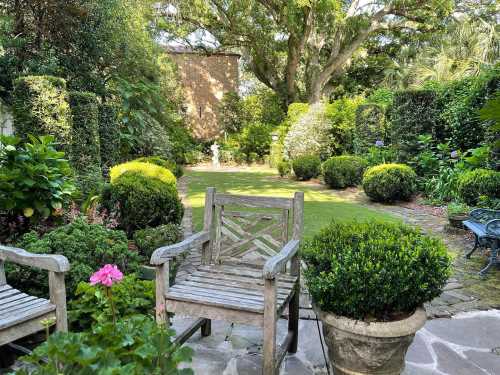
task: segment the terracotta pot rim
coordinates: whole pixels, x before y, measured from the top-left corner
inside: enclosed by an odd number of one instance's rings
[[[336,329],[364,336],[383,338],[400,337],[414,335],[417,331],[423,327],[427,319],[426,310],[422,307],[418,307],[413,314],[406,318],[401,320],[389,322],[366,322],[349,318],[344,316],[339,316],[332,313],[323,311],[313,304],[314,309],[323,323],[333,327]]]

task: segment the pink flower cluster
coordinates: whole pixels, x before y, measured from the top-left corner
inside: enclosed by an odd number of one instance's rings
[[[93,285],[97,284],[101,284],[108,287],[112,286],[114,282],[118,282],[122,280],[123,274],[116,265],[107,264],[93,274],[90,278],[90,284]]]

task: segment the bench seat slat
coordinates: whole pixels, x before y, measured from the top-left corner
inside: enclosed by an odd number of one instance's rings
[[[48,313],[55,311],[56,306],[46,299],[27,295],[14,288],[10,287],[4,289],[4,292],[0,298],[0,330],[9,328],[32,319],[35,319]]]

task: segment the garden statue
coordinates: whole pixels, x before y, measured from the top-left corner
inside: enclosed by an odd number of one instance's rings
[[[214,143],[210,148],[212,152],[213,156],[212,157],[212,164],[214,168],[216,168],[220,167],[219,156],[219,148],[220,146],[216,143],[218,142],[214,142]]]

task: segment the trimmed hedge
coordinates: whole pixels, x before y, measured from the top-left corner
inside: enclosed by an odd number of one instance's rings
[[[176,185],[176,179],[172,172],[166,168],[149,162],[130,161],[130,162],[123,163],[115,166],[111,168],[110,173],[110,179],[113,184],[115,180],[124,173],[132,171],[137,172],[147,177],[159,179],[164,183],[171,185],[175,187]]]
[[[431,134],[434,141],[438,142],[445,142],[446,133],[443,122],[439,121],[440,111],[440,107],[438,93],[433,90],[409,90],[396,93],[394,99],[393,103],[389,110],[389,114],[391,122],[391,139],[392,143],[398,146],[401,160],[405,160],[418,153],[417,140],[418,136],[422,134]]]
[[[440,295],[450,273],[450,260],[445,246],[439,239],[426,236],[418,229],[402,224],[375,222],[333,222],[304,244],[301,255],[307,266],[305,273],[306,282],[314,303],[324,311],[354,319],[375,319],[379,321],[393,320],[414,312],[416,308]]]
[[[158,156],[149,156],[147,157],[142,157],[134,160],[134,161],[154,164],[155,165],[160,166],[167,169],[173,173],[176,178],[178,178],[182,176],[184,172],[182,167],[173,161],[164,159]]]
[[[149,176],[144,174],[142,170],[129,170],[114,178],[110,184],[103,190],[103,205],[109,212],[113,211],[117,211],[119,225],[131,236],[135,230],[158,226],[164,224],[173,223],[180,224],[184,213],[184,209],[178,194],[175,184],[163,181],[162,179]],[[161,167],[153,166],[169,173],[171,178],[176,179],[169,171]],[[145,163],[136,163],[151,166],[151,164]]]
[[[103,103],[99,107],[99,130],[101,163],[103,170],[107,171],[107,170],[120,161],[120,124],[118,118],[120,107],[118,103],[112,101]]]
[[[364,170],[368,167],[368,162],[364,159],[360,157],[347,155],[337,156],[331,158],[324,162],[322,167],[325,183],[330,187],[336,189],[342,189],[351,186],[355,186],[361,183]]]
[[[278,163],[277,167],[280,177],[285,177],[289,175],[291,171],[291,166],[289,161],[282,161]]]
[[[364,174],[362,182],[364,191],[372,200],[382,202],[391,202],[401,200],[409,200],[416,191],[416,174],[411,167],[403,164],[382,164],[369,168]]]
[[[458,177],[458,194],[461,199],[471,206],[477,205],[480,201],[486,199],[491,200],[500,199],[500,172],[491,170],[481,169],[478,169],[466,172]]]
[[[76,182],[81,192],[85,195],[92,193],[98,193],[102,188],[103,183],[101,167],[101,161],[99,131],[99,121],[98,102],[95,94],[88,92],[70,92],[69,97],[70,105],[72,116],[72,139],[70,157],[70,161],[76,173],[77,177]]]
[[[380,105],[376,104],[365,104],[358,106],[356,112],[356,118],[354,134],[353,146],[355,153],[360,154],[368,152],[369,148],[374,146],[377,140],[387,141],[387,125],[384,108]]]
[[[53,135],[58,146],[58,149],[68,151],[71,141],[71,114],[69,104],[67,100],[66,81],[61,78],[45,75],[47,76],[27,76],[18,78],[14,82],[14,88],[12,94],[12,111],[14,122],[14,128],[16,135],[26,140],[29,133],[36,136],[47,135]]]
[[[293,170],[298,180],[302,180],[305,181],[315,177],[319,176],[321,167],[321,162],[319,157],[314,155],[304,155],[297,158],[293,160],[292,165]]]

